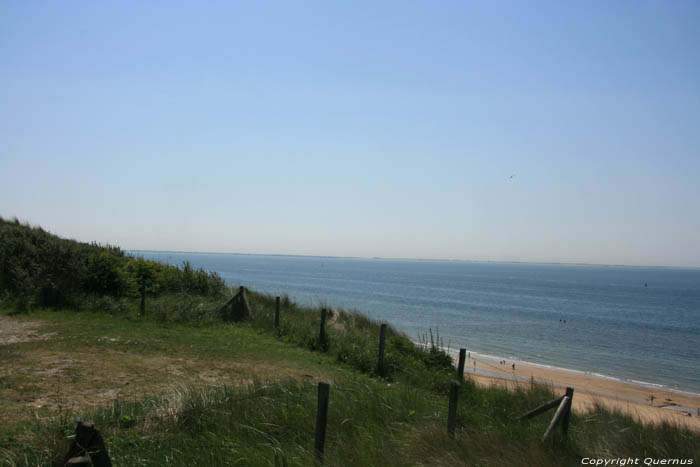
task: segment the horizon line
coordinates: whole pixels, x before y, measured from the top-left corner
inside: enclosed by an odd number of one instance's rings
[[[626,267],[633,268],[653,268],[686,269],[700,270],[700,266],[645,265],[616,264],[598,263],[572,262],[540,261],[502,260],[449,259],[425,258],[395,257],[377,257],[329,255],[265,253],[216,252],[212,251],[188,251],[166,250],[138,249],[124,249],[125,252],[138,252],[196,254],[227,255],[256,256],[289,257],[312,258],[346,259],[369,260],[402,261],[450,262],[481,263],[516,264],[551,265],[574,266]]]
[[[107,243],[103,245],[115,246],[127,252],[181,253],[228,255],[271,256],[296,257],[323,258],[350,259],[379,260],[412,261],[452,262],[481,263],[520,264],[547,265],[582,266],[649,268],[683,269],[700,270],[700,265],[688,266],[675,265],[621,264],[574,262],[556,261],[532,261],[510,260],[486,260],[464,259],[415,258],[405,257],[376,257],[329,255],[289,254],[271,253],[249,253],[227,252],[199,251],[158,250],[146,249],[127,249],[117,245]],[[16,222],[31,228],[39,228],[60,238],[81,242],[101,244],[94,240],[90,242],[60,235],[39,224],[33,224],[28,220],[21,221],[16,215],[9,218],[0,215],[0,220],[8,222]]]

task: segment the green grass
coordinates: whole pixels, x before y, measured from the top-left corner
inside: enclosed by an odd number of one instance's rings
[[[17,412],[0,430],[0,463],[7,465],[60,465],[77,419],[91,419],[102,432],[115,465],[312,465],[318,380],[331,382],[326,459],[326,465],[402,465],[579,465],[582,457],[613,457],[700,458],[699,434],[672,425],[644,426],[626,416],[600,409],[591,414],[572,416],[568,439],[557,430],[547,443],[539,442],[552,414],[521,422],[516,417],[554,396],[548,387],[483,388],[466,381],[461,387],[457,436],[451,440],[446,431],[447,392],[445,384],[454,374],[430,363],[430,352],[412,362],[410,372],[394,368],[390,379],[377,378],[371,366],[363,370],[364,357],[343,358],[341,353],[353,351],[348,341],[354,341],[358,349],[376,338],[376,323],[354,314],[339,313],[332,322],[344,324],[329,331],[329,348],[323,352],[301,337],[317,330],[317,311],[287,304],[281,332],[274,330],[268,315],[270,297],[250,294],[257,319],[246,323],[193,324],[135,318],[135,312],[115,314],[96,312],[42,311],[18,317],[42,323],[37,333],[54,333],[48,339],[2,346],[3,367],[11,371],[0,387],[3,402],[11,389],[21,385],[24,393],[43,394],[61,386],[58,403],[35,410]],[[99,392],[106,387],[95,381],[101,372],[118,380],[118,375],[132,376],[131,391],[96,404],[69,403],[69,394]],[[46,354],[85,361],[56,376],[57,385],[47,387],[46,378],[27,370],[44,364]],[[166,358],[184,362],[176,379],[148,364],[165,362]],[[217,368],[219,378],[205,383],[197,376]],[[394,349],[396,362],[409,361],[411,353]],[[99,372],[87,355],[93,355],[101,364]],[[137,380],[139,371],[150,371],[144,381]],[[401,342],[401,336],[392,332],[392,342]]]
[[[549,443],[539,442],[549,419],[541,418],[526,422],[518,422],[509,411],[526,409],[552,395],[545,389],[526,390],[480,389],[467,384],[461,395],[464,401],[459,412],[459,428],[454,439],[448,437],[445,428],[445,398],[408,386],[391,387],[374,380],[360,377],[335,382],[331,390],[325,460],[327,465],[399,466],[412,465],[579,465],[582,457],[644,457],[697,459],[697,436],[672,427],[644,428],[608,412],[596,412],[597,418],[584,420],[574,416],[568,441],[557,433]],[[136,403],[116,403],[85,415],[102,430],[115,465],[312,465],[316,400],[316,385],[295,381],[255,382],[244,388],[224,386],[213,388],[177,388],[165,394],[148,397]],[[64,413],[47,421],[33,422],[30,428],[40,444],[19,440],[27,437],[17,434],[12,451],[4,451],[0,456],[8,465],[57,465],[68,446],[68,438],[77,418],[72,414]],[[465,401],[480,402],[479,406],[470,406]]]

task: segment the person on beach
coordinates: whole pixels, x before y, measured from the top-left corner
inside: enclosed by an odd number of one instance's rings
[[[512,366],[512,370],[515,371],[515,365],[513,362]]]

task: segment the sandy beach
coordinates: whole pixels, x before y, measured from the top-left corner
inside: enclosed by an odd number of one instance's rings
[[[645,423],[667,421],[681,424],[700,431],[700,396],[639,385],[602,377],[563,370],[558,370],[517,362],[507,361],[503,364],[478,356],[472,355],[465,364],[465,374],[481,385],[502,385],[529,384],[532,379],[536,382],[555,386],[555,393],[564,392],[564,388],[568,386],[575,388],[574,403],[574,410],[586,412],[597,403],[612,408],[616,408],[637,418]],[[515,362],[515,369],[511,366]]]

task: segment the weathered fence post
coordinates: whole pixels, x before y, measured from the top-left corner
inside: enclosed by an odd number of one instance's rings
[[[569,397],[566,410],[563,416],[562,423],[562,430],[565,436],[568,434],[568,429],[571,409],[573,400],[574,390],[572,387],[567,387],[565,397]]]
[[[239,291],[232,297],[220,308],[219,313],[221,313],[224,319],[228,321],[238,321],[252,318],[252,315],[246,292],[245,286],[240,286]]]
[[[244,286],[240,286],[240,291],[241,301],[246,318],[250,318],[252,315],[247,297],[246,292],[246,290]]]
[[[547,411],[554,407],[558,406],[561,402],[564,396],[558,398],[541,405],[520,417],[521,420],[531,418]]]
[[[461,348],[459,352],[458,373],[459,380],[462,381],[464,377],[464,370],[466,354],[466,349],[462,348]]]
[[[544,442],[550,434],[556,425],[560,421],[567,409],[571,398],[565,395],[562,399],[560,404],[543,437],[541,442]]]
[[[321,310],[321,320],[319,334],[319,339],[320,345],[322,349],[325,349],[326,341],[325,325],[326,323],[327,311],[324,307]]]
[[[545,412],[558,405],[556,412],[542,438],[542,443],[546,440],[556,425],[561,423],[563,435],[567,437],[570,415],[571,413],[574,390],[572,387],[567,387],[566,390],[565,395],[561,397],[548,402],[528,412],[519,418],[522,420],[527,419]]]
[[[145,312],[146,290],[146,281],[144,277],[141,282],[141,290],[140,288],[141,295],[140,310],[140,314],[141,316],[145,316]]]
[[[95,467],[113,467],[110,459],[101,434],[94,426],[91,422],[83,421],[79,421],[75,430],[75,435],[71,443],[68,454],[66,455],[64,464],[68,465],[77,466],[91,465]]]
[[[274,326],[275,328],[279,328],[280,320],[280,298],[278,295],[276,298],[276,307],[274,319]]]
[[[379,351],[377,369],[378,375],[383,377],[385,375],[384,362],[385,343],[386,339],[386,334],[387,324],[381,324],[380,329]]]
[[[327,383],[319,382],[318,387],[318,404],[317,411],[314,454],[317,464],[323,464],[324,458],[325,441],[328,411],[329,393],[330,385]]]
[[[456,381],[451,381],[450,386],[450,390],[448,412],[448,433],[450,437],[454,437],[455,433],[456,423],[456,417],[458,400],[459,390],[460,384]]]

